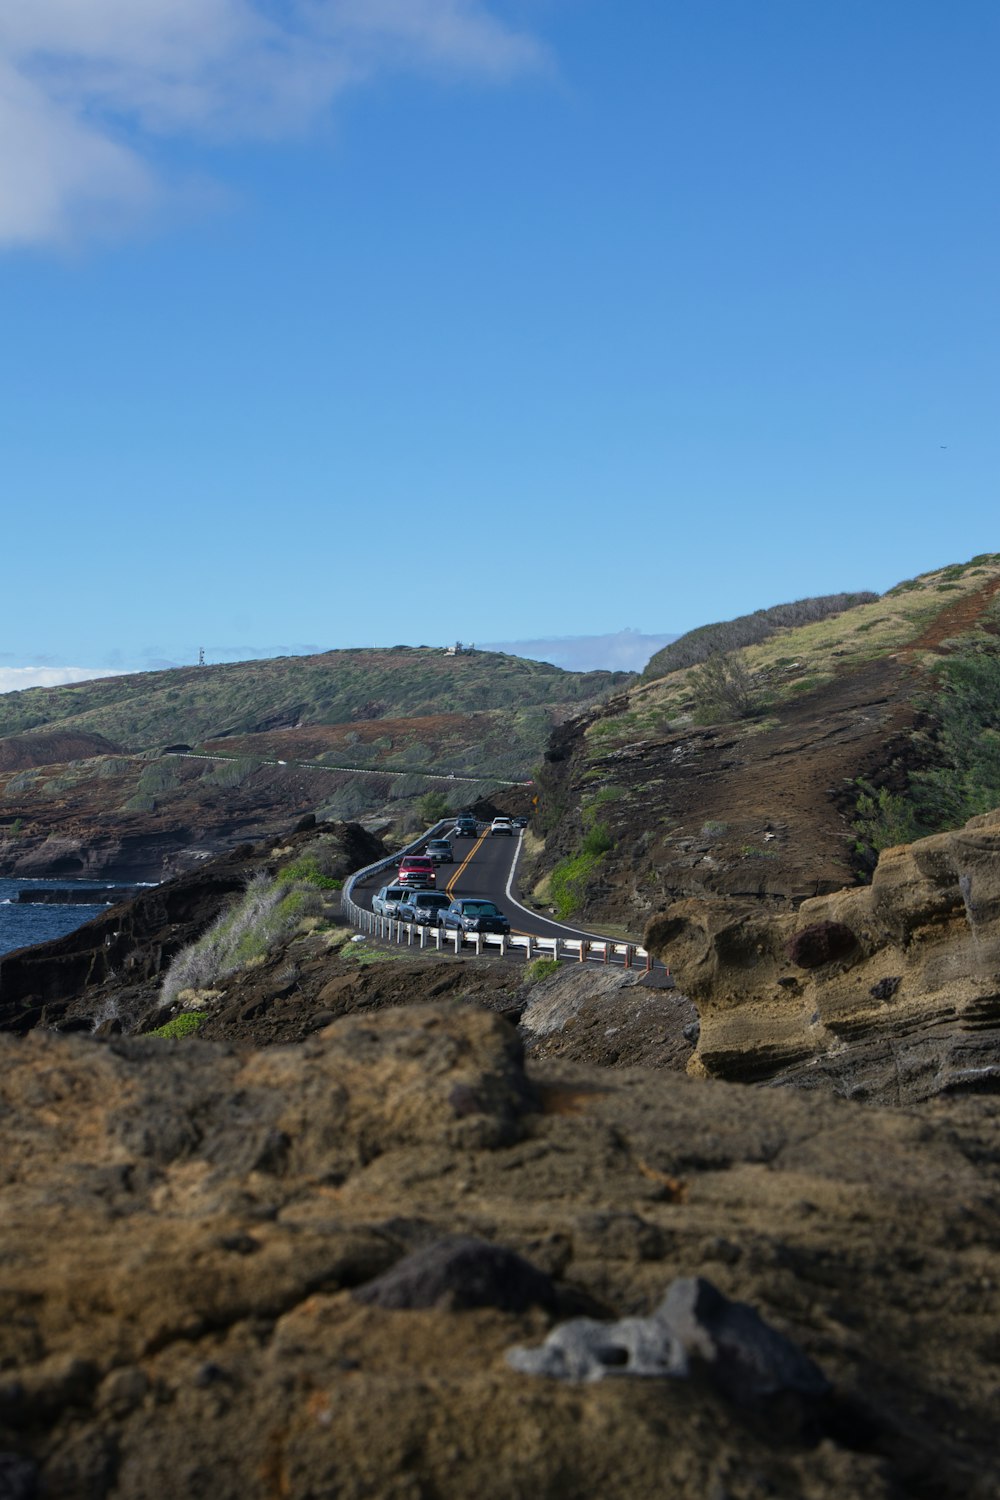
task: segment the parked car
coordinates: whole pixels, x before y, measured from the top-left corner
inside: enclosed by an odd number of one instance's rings
[[[502,835],[513,836],[514,831],[512,822],[509,817],[499,816],[493,819],[490,830],[491,836]]]
[[[491,900],[480,898],[460,898],[452,901],[440,916],[440,925],[445,929],[456,929],[466,933],[510,933],[510,922]]]
[[[372,899],[372,909],[375,914],[385,917],[396,918],[399,903],[410,893],[403,885],[383,885]]]
[[[436,880],[434,861],[426,855],[407,855],[402,861],[398,870],[397,883],[404,886],[435,886]]]
[[[428,890],[409,890],[400,903],[397,912],[397,917],[400,921],[437,927],[442,913],[450,904],[450,899],[446,893]]]
[[[476,837],[478,833],[478,821],[472,814],[463,814],[457,818],[452,837]]]
[[[454,859],[452,844],[447,838],[429,840],[426,846],[425,853],[436,863],[453,863]]]

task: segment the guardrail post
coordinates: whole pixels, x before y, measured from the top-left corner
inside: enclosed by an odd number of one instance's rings
[[[624,967],[629,970],[632,966],[632,947],[629,943],[625,945]]]
[[[585,962],[589,945],[586,940],[581,939],[579,953],[579,962]]]
[[[609,962],[609,944],[606,940],[603,946],[603,962],[606,966]]]

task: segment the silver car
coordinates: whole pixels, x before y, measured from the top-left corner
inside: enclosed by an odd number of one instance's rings
[[[397,885],[388,885],[382,887],[372,899],[372,909],[375,914],[385,917],[396,918],[399,902],[412,893],[405,887]]]

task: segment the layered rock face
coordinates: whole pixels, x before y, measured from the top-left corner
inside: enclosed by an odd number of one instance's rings
[[[927,1117],[639,1070],[596,1070],[561,1061],[524,1067],[516,1034],[502,1019],[470,1010],[427,1007],[342,1019],[301,1046],[264,1050],[138,1038],[105,1043],[38,1030],[23,1038],[0,1034],[0,1101],[6,1140],[0,1168],[0,1487],[7,1497],[250,1500],[377,1497],[646,1496],[897,1500],[902,1495],[988,1500],[1000,1484],[994,1424],[1000,1325],[1000,1214],[984,1168],[1000,1147],[1000,1121],[974,1100],[941,1101]],[[605,1379],[578,1381],[524,1373],[542,1363],[510,1351],[540,1348],[566,1319],[584,1315]],[[660,1368],[617,1351],[663,1320],[683,1350]],[[810,1411],[771,1400],[756,1350],[790,1372]]]
[[[92,1030],[102,1013],[127,1016],[137,1000],[138,1013],[147,1008],[161,977],[176,953],[202,934],[231,897],[244,890],[253,873],[276,866],[275,845],[246,845],[205,864],[197,871],[144,891],[54,942],[16,950],[0,957],[0,1029],[21,1032],[40,1026]],[[334,844],[339,859],[330,867],[343,876],[385,853],[381,843],[355,824],[326,824],[323,836]],[[312,828],[289,836],[278,849],[285,856],[310,845],[317,835]]]
[[[795,914],[771,916],[756,907],[722,900],[677,902],[648,926],[646,944],[673,969],[679,985],[698,1005],[702,1027],[694,1066],[702,1072],[746,1080],[775,1077],[889,1102],[911,1102],[944,1092],[1000,1089],[1000,811],[972,819],[964,828],[884,851],[869,887],[846,889],[804,902]]]

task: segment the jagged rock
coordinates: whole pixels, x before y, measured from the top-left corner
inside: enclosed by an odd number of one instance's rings
[[[557,972],[532,986],[518,1024],[529,1055],[620,1066],[641,1065],[682,1071],[691,1055],[691,1040],[686,1031],[697,1017],[691,1002],[676,990],[647,987],[642,972],[565,963]]]
[[[490,1306],[505,1312],[521,1313],[533,1305],[552,1311],[556,1305],[556,1292],[550,1278],[516,1253],[482,1240],[467,1236],[442,1240],[411,1253],[381,1276],[351,1293],[357,1301],[387,1309],[408,1309],[444,1306],[456,1310]]]
[[[776,1409],[780,1402],[786,1430],[792,1403],[799,1403],[797,1427],[830,1392],[830,1383],[816,1365],[786,1337],[765,1322],[751,1305],[729,1300],[710,1281],[700,1277],[674,1280],[658,1309],[648,1318],[633,1317],[610,1322],[576,1318],[555,1328],[538,1349],[517,1347],[507,1352],[507,1363],[518,1372],[568,1380],[597,1381],[608,1376],[685,1378],[692,1368],[704,1368],[713,1386],[735,1405],[753,1413]]]
[[[177,952],[204,932],[230,898],[244,890],[250,874],[268,864],[271,848],[244,844],[195,871],[143,891],[58,940],[0,955],[0,1029],[24,1032],[41,1023],[58,1027],[70,1012],[99,1024],[109,996],[159,978]],[[343,875],[383,852],[381,844],[355,824],[331,825],[330,834],[339,840]],[[310,840],[308,833],[292,837],[289,851]],[[153,1004],[155,985],[145,1003]]]
[[[677,902],[648,926],[645,944],[674,969],[681,987],[697,1003],[701,1028],[694,1069],[744,1080],[780,1077],[810,1087],[827,1087],[876,1101],[911,1102],[945,1092],[1000,1087],[1000,811],[974,818],[962,829],[883,851],[869,887],[850,888],[804,902],[796,914],[769,914],[757,906],[722,900]]]
[[[794,1395],[813,1402],[830,1393],[830,1383],[815,1364],[796,1345],[764,1321],[752,1306],[727,1299],[709,1280],[699,1277],[678,1279],[671,1285],[657,1315],[673,1334],[692,1361],[706,1366],[714,1385],[733,1402],[748,1409],[759,1409],[781,1396]]]
[[[631,1317],[608,1323],[586,1318],[574,1319],[555,1328],[538,1349],[518,1346],[508,1351],[506,1358],[511,1368],[519,1373],[571,1381],[597,1381],[607,1376],[652,1378],[685,1376],[689,1370],[683,1347],[662,1319],[655,1315],[648,1318]]]

